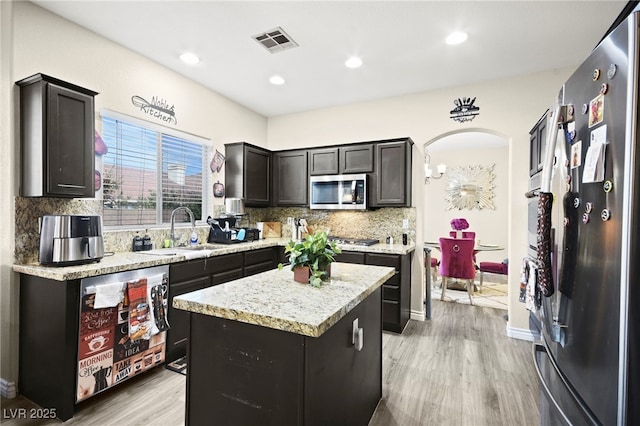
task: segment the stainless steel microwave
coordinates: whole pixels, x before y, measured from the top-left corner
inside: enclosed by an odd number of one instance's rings
[[[316,209],[341,210],[365,210],[367,207],[367,174],[351,174],[349,175],[336,175],[310,176],[310,209]]]

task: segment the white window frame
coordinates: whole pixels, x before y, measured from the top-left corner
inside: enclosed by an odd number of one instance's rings
[[[107,118],[139,126],[156,133],[171,136],[178,138],[207,147],[206,155],[202,159],[202,218],[195,217],[197,223],[202,223],[206,217],[212,215],[211,196],[211,175],[209,171],[209,164],[213,157],[212,143],[210,139],[164,126],[121,113],[105,108],[101,108],[100,113],[100,118]],[[105,229],[118,230],[122,229],[157,228],[166,228],[170,223],[162,223],[162,209],[157,207],[156,210],[156,223],[152,224],[118,225],[103,225]],[[162,203],[162,194],[160,192],[156,201],[161,207]],[[102,162],[100,162],[100,172],[104,177]],[[161,181],[161,169],[157,179]],[[161,147],[157,146],[158,150],[161,151]],[[161,186],[160,181],[157,186]],[[102,205],[104,201],[100,199]]]

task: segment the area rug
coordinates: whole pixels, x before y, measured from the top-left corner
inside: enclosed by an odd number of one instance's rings
[[[477,279],[476,281],[476,290],[473,294],[473,302],[475,306],[499,309],[507,311],[508,306],[508,284],[491,282],[484,281],[481,292],[477,286]],[[450,302],[470,305],[468,294],[466,290],[457,290],[449,287],[445,294],[445,301]],[[440,280],[432,286],[431,295],[431,299],[440,299],[441,293]]]
[[[187,363],[186,356],[178,359],[166,365],[166,369],[185,375],[187,374]]]

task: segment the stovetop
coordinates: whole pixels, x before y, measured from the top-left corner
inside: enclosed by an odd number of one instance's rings
[[[369,246],[374,245],[379,243],[379,240],[373,239],[366,239],[348,238],[344,237],[330,236],[327,240],[335,241],[339,244],[345,244],[363,246]]]

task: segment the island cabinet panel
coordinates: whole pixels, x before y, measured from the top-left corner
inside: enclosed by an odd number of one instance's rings
[[[305,390],[305,425],[367,425],[373,414],[382,395],[382,329],[380,309],[382,292],[378,290],[370,296],[318,339],[307,338],[305,372],[307,383]],[[356,350],[351,340],[353,324],[357,318],[359,328],[363,329],[363,346],[361,351]]]
[[[191,321],[189,345],[189,369],[198,374],[188,374],[187,381],[186,425],[222,425],[302,425],[302,415],[304,344],[305,338],[300,335],[191,312]]]
[[[322,335],[316,338],[197,313],[190,313],[191,322],[189,344],[189,373],[187,377],[186,425],[260,425],[289,426],[342,425],[363,426],[367,425],[382,395],[381,289],[379,288]],[[358,351],[351,341],[353,322],[357,318],[364,335],[362,350]]]

